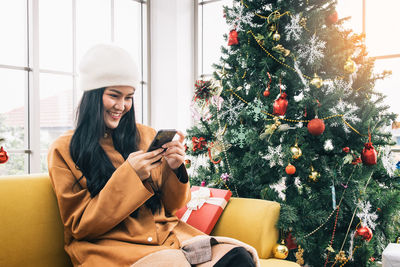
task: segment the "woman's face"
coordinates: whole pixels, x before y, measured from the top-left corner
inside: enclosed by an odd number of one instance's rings
[[[103,98],[104,120],[106,127],[110,129],[116,129],[121,119],[132,107],[133,103],[133,95],[135,91],[134,87],[126,86],[112,86],[106,88],[103,94]]]

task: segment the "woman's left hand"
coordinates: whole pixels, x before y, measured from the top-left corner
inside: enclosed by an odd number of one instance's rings
[[[162,147],[166,149],[164,153],[164,157],[171,169],[175,170],[184,162],[185,156],[185,149],[183,144],[184,140],[185,137],[183,133],[177,130],[177,134],[180,136],[179,140],[172,141],[162,146]]]

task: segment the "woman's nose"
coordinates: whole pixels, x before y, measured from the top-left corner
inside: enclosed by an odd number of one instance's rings
[[[122,97],[122,99],[120,99],[116,102],[115,107],[118,111],[119,110],[123,111],[125,108],[125,101]]]

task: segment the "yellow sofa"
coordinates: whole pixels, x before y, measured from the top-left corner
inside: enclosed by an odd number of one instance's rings
[[[68,267],[73,266],[63,248],[63,226],[60,219],[56,199],[49,178],[45,173],[37,175],[13,176],[0,176],[0,266],[9,267]],[[273,259],[271,251],[278,238],[278,232],[275,225],[279,215],[279,203],[264,200],[237,198],[231,198],[227,206],[213,231],[212,235],[232,237],[247,243],[255,247],[259,254],[262,267],[300,267],[295,263],[283,260]]]

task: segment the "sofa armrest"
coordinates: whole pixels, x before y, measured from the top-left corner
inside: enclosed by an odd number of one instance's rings
[[[211,234],[215,236],[224,236],[234,238],[253,246],[257,251],[260,258],[264,259],[272,257],[272,248],[277,242],[279,235],[277,228],[275,226],[279,218],[280,208],[280,204],[276,202],[258,199],[240,198],[232,197],[229,202],[218,221]]]
[[[64,243],[63,227],[57,206],[57,202],[48,174],[38,174],[36,175],[8,176],[0,176],[0,212],[1,216],[0,221],[0,266],[29,266],[33,267],[46,266],[68,267],[72,266],[71,262],[63,247]]]

